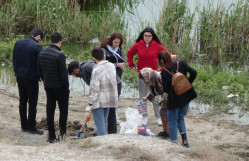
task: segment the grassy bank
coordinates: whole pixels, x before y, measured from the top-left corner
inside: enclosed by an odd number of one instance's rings
[[[228,112],[233,106],[240,106],[244,110],[249,112],[249,95],[248,91],[249,87],[249,82],[248,80],[249,76],[248,67],[238,68],[232,68],[228,66],[216,66],[216,67],[209,65],[192,65],[197,70],[198,76],[194,83],[194,86],[198,94],[198,101],[207,104],[213,105],[216,111],[224,112]]]

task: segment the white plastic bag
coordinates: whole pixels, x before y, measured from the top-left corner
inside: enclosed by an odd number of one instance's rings
[[[137,109],[135,109],[128,107],[125,112],[126,120],[126,122],[122,122],[120,125],[121,129],[120,127],[120,134],[137,134],[137,127],[142,125],[142,120],[143,116],[140,114],[139,113]]]
[[[137,109],[135,109],[128,107],[125,112],[126,120],[126,127],[130,129],[131,129],[135,126],[136,127],[140,125],[141,127],[142,123],[142,115],[140,115]]]

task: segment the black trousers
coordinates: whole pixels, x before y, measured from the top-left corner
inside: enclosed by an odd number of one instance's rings
[[[21,125],[22,130],[32,129],[35,128],[36,124],[36,120],[37,106],[38,98],[39,86],[38,81],[36,81],[20,77],[17,77],[17,81],[19,93],[19,110]],[[27,115],[27,103],[29,103],[28,114],[28,118]]]
[[[47,123],[49,135],[49,139],[53,140],[54,139],[56,138],[54,124],[54,117],[56,106],[56,101],[58,102],[60,114],[59,118],[59,122],[60,134],[62,136],[66,134],[66,130],[68,114],[68,108],[69,94],[69,90],[61,87],[62,88],[45,88],[47,97],[46,113],[47,115]]]
[[[109,111],[108,120],[108,134],[116,134],[117,132],[116,117],[115,108],[113,107],[111,107]]]
[[[115,108],[113,108],[111,107],[109,111],[108,120],[108,134],[116,134],[117,132],[117,125],[116,121],[117,117],[116,118]],[[121,84],[117,84],[118,93],[118,97],[120,96],[121,92],[121,85],[123,84],[119,83]]]

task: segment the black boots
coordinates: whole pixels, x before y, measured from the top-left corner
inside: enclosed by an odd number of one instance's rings
[[[157,136],[162,137],[164,139],[169,139],[170,135],[169,137],[169,134],[163,131],[164,132],[160,132]]]
[[[189,148],[190,147],[187,139],[187,135],[188,134],[184,133],[182,135],[181,133],[182,141],[182,146]]]

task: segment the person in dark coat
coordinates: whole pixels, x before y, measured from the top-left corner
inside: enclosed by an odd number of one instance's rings
[[[166,51],[160,51],[158,54],[158,61],[160,66],[165,66],[165,67],[169,72],[165,70],[161,70],[162,82],[164,92],[168,93],[167,107],[168,111],[168,119],[170,138],[172,142],[177,143],[178,138],[177,137],[177,131],[178,129],[180,133],[182,138],[182,145],[189,148],[189,144],[187,139],[187,135],[184,117],[187,113],[189,106],[190,101],[197,97],[197,95],[194,89],[195,88],[193,88],[186,92],[181,95],[176,95],[173,88],[172,83],[172,75],[168,72],[175,73],[176,73],[177,67],[177,62],[173,62],[170,53]],[[188,79],[191,84],[192,84],[195,79],[197,75],[197,71],[190,66],[185,62],[183,61],[179,61],[179,72],[183,73]],[[191,76],[187,77],[187,73],[191,74],[189,75]]]
[[[46,109],[48,130],[49,134],[48,140],[51,144],[60,140],[58,139],[63,139],[66,135],[66,130],[68,114],[69,87],[68,74],[66,66],[66,57],[61,51],[60,47],[62,42],[62,37],[60,33],[54,32],[51,36],[50,46],[40,52],[39,61],[39,65],[38,70],[41,77],[44,83],[47,99]],[[56,138],[54,126],[54,116],[56,105],[56,101],[58,102],[60,113],[59,121],[60,133],[59,138]]]
[[[18,40],[15,44],[13,52],[13,60],[14,72],[17,80],[19,95],[19,111],[22,131],[42,135],[44,132],[36,128],[36,122],[37,106],[38,98],[39,86],[38,82],[40,78],[37,71],[37,68],[39,53],[42,49],[42,46],[38,43],[43,37],[43,33],[41,29],[36,28],[31,31],[30,36],[22,40]],[[27,112],[27,102],[30,105]],[[26,116],[28,111],[28,117]]]

